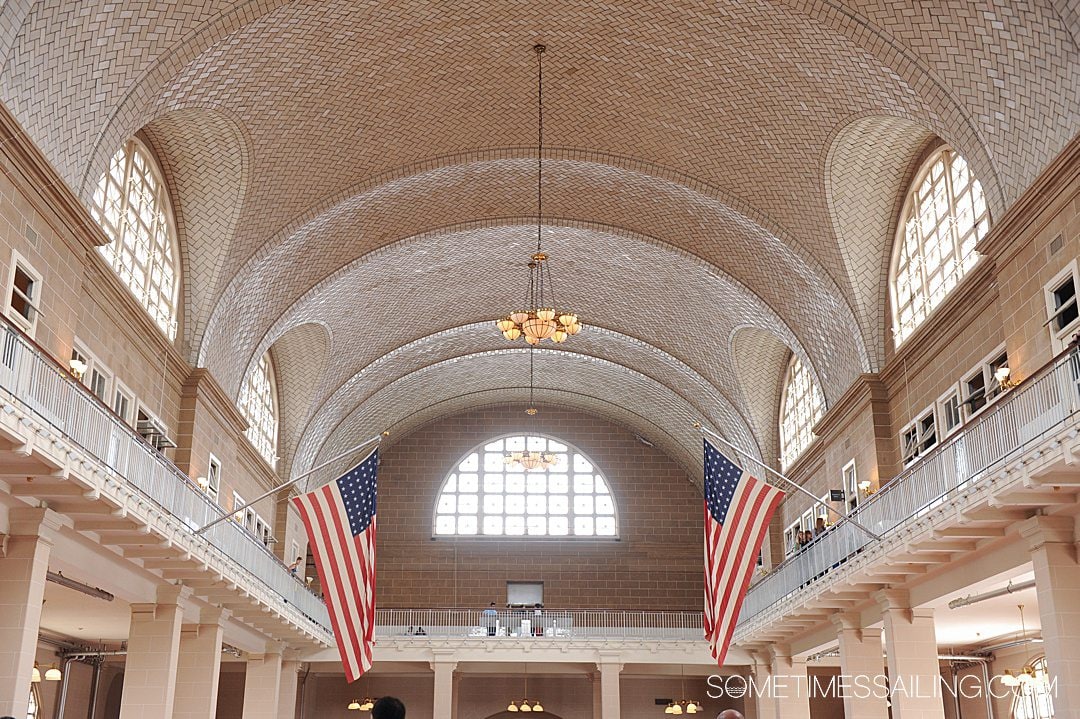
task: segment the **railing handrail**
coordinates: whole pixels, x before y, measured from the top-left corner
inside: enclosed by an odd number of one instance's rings
[[[991,428],[1023,415],[1025,397],[1036,402],[1043,397],[1037,392],[1048,387],[1044,384],[1053,375],[1077,360],[1079,353],[1076,344],[1071,346],[1041,367],[975,417],[969,420],[950,436],[884,484],[879,491],[863,500],[849,515],[832,525],[826,533],[817,537],[805,548],[787,557],[750,588],[747,597],[767,586],[791,567],[808,562],[809,553],[832,536],[837,538],[852,527],[849,517],[870,516],[881,507],[886,515],[890,502],[915,480],[925,479],[928,484],[942,468],[936,466],[951,453],[963,461],[964,476],[922,505],[897,518],[895,524],[884,531],[890,533],[913,517],[920,516],[924,510],[1008,458],[1070,416],[1076,409],[1071,409],[1059,420],[1026,439],[1019,435],[1008,446],[989,456],[978,456],[979,444],[995,433]],[[849,544],[857,544],[856,551],[889,538],[885,536],[880,540],[851,540]],[[831,565],[812,571],[807,583],[829,570]],[[980,466],[966,466],[969,459],[982,462]],[[965,451],[968,444],[975,446],[975,451]],[[892,504],[902,504],[902,497]],[[743,620],[757,614],[744,615]]]
[[[5,316],[0,315],[0,334],[6,333],[23,347],[70,392],[74,392],[119,433],[153,461],[169,475],[189,490],[192,499],[202,503],[208,511],[219,516],[226,516],[230,514],[224,507],[210,499],[192,479],[113,411],[111,407],[70,374],[56,358]],[[12,388],[6,388],[11,397],[65,437],[66,440],[120,476],[125,475],[106,458],[87,446],[63,427],[59,426],[48,416],[38,411]],[[298,576],[292,574],[287,565],[246,528],[237,527],[246,541],[294,582],[297,588],[318,600],[318,598]],[[210,547],[231,560],[249,577],[283,599],[292,606],[297,606],[263,579],[205,538],[199,538]],[[174,516],[171,510],[130,480],[129,486],[166,513]]]

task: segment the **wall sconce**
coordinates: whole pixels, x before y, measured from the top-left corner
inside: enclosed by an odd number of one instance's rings
[[[69,362],[69,366],[70,372],[76,379],[81,380],[83,377],[88,367],[86,362],[82,359],[78,357],[72,357]]]
[[[1007,366],[1001,366],[996,369],[994,375],[995,379],[999,384],[1000,389],[1003,391],[1008,390],[1019,384],[1019,380],[1010,379],[1011,369]]]
[[[32,671],[31,683],[41,683],[42,679],[41,673],[36,663],[35,664]]]
[[[877,490],[873,488],[871,482],[868,480],[863,480],[858,483],[857,487],[864,495],[868,497],[874,494]]]

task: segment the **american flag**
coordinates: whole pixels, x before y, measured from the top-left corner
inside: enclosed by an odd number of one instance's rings
[[[348,682],[354,681],[371,668],[375,606],[376,502],[378,450],[338,479],[292,500],[304,523],[319,574],[337,644]]]
[[[723,664],[760,549],[767,532],[772,515],[785,493],[778,489],[745,473],[714,447],[709,441],[704,440],[704,490],[705,609],[704,614],[705,635],[713,656],[719,665]]]

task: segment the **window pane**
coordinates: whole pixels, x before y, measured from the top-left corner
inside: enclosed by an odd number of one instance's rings
[[[946,147],[932,157],[921,182],[908,198],[907,217],[902,226],[903,237],[897,237],[898,251],[892,281],[894,296],[894,338],[896,345],[902,343],[949,293],[976,262],[975,246],[989,229],[989,217],[980,183],[972,175],[964,159]]]
[[[782,462],[785,468],[791,465],[813,441],[814,437],[812,430],[824,411],[824,401],[819,388],[812,375],[804,366],[798,356],[792,356],[785,381],[780,420],[780,433]]]
[[[170,219],[171,211],[165,185],[142,144],[131,138],[112,159],[108,171],[101,177],[94,193],[91,213],[112,242],[99,250],[154,320],[170,339],[175,339],[177,329],[178,257],[175,230]]]
[[[435,536],[554,536],[617,537],[616,508],[605,479],[589,461],[567,444],[541,437],[527,437],[523,435],[492,440],[464,457],[446,480],[436,503]],[[507,464],[509,453],[527,450],[553,454],[554,465],[527,471],[506,471],[513,463]],[[572,465],[575,470],[572,476],[567,473]]]

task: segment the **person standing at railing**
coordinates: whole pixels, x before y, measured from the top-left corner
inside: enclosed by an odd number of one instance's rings
[[[488,608],[482,611],[482,616],[483,624],[487,629],[487,636],[496,636],[497,633],[498,615],[495,602],[491,602]]]
[[[814,536],[816,538],[820,537],[826,532],[828,528],[825,521],[824,517],[819,516],[816,521]]]

